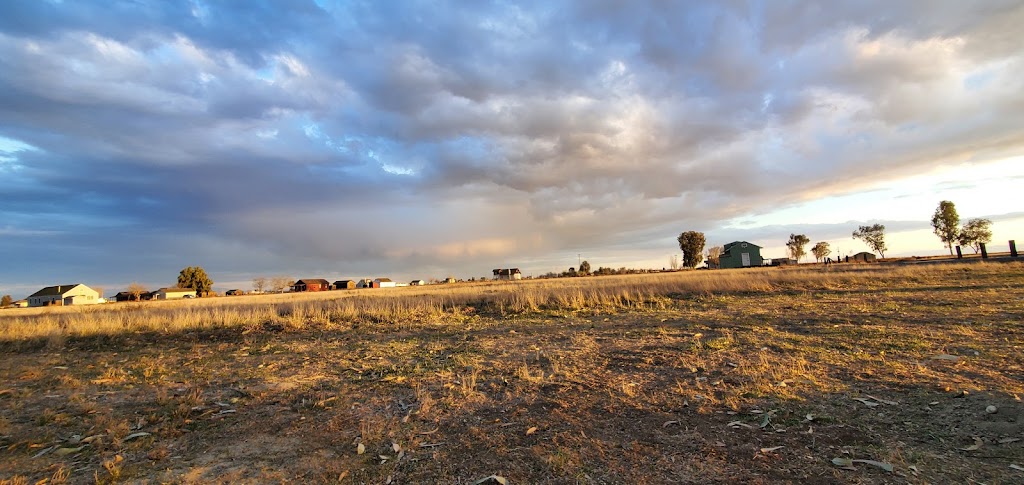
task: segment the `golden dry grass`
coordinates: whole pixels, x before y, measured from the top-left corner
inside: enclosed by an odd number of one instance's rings
[[[0,367],[0,481],[157,482],[469,483],[495,473],[518,483],[752,483],[805,481],[812,483],[1011,483],[1024,476],[1008,465],[1024,463],[1024,379],[1024,267],[1020,264],[956,264],[914,267],[868,266],[826,272],[816,269],[703,272],[304,295],[212,299],[199,301],[3,313],[4,325],[64,316],[67,327],[56,342],[44,330],[2,340]],[[120,312],[137,312],[137,326],[81,331]],[[833,458],[873,459],[893,465],[892,473],[864,464],[847,471],[830,463]],[[256,322],[208,317],[217,313],[255,316]]]

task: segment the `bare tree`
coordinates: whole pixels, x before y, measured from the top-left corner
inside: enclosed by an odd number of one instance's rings
[[[143,294],[148,293],[148,289],[143,285],[137,282],[133,282],[128,285],[127,289],[127,293],[129,293],[135,301],[140,301]]]
[[[721,254],[724,252],[724,248],[721,246],[714,246],[710,248],[709,247],[708,252],[707,259],[710,267],[719,268]]]
[[[288,277],[284,276],[276,276],[271,279],[270,283],[271,289],[275,292],[280,293],[294,284],[292,280]]]
[[[670,258],[670,266],[672,270],[678,270],[680,266],[680,261],[678,255],[672,255]]]
[[[253,286],[254,290],[258,293],[262,293],[267,285],[267,278],[263,276],[258,276],[253,279]]]

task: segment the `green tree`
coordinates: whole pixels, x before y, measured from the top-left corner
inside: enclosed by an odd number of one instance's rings
[[[789,240],[786,245],[792,258],[798,261],[806,254],[805,247],[810,241],[806,235],[800,234],[791,234]]]
[[[817,261],[821,261],[831,253],[831,250],[827,242],[818,242],[811,250]]]
[[[177,281],[178,287],[183,288],[189,288],[194,289],[199,297],[205,296],[206,293],[211,290],[213,283],[202,267],[196,266],[195,267],[189,266],[180,271]]]
[[[583,261],[580,265],[578,273],[581,275],[589,275],[591,271],[591,266],[589,262],[587,261]]]
[[[875,224],[870,226],[859,226],[858,230],[852,233],[853,238],[862,240],[873,251],[879,253],[880,257],[884,258],[884,253],[887,249],[885,241],[885,226],[881,224]]]
[[[12,305],[13,301],[12,297],[9,295],[3,295],[0,299],[0,307],[4,308]]]
[[[692,231],[681,232],[677,239],[680,249],[683,253],[683,267],[695,268],[703,259],[703,253],[706,240],[705,236],[702,232]]]
[[[992,237],[991,224],[991,220],[982,218],[974,218],[965,223],[959,234],[958,241],[961,246],[967,246],[972,248],[976,254],[980,251],[980,245],[990,243]]]
[[[935,211],[931,220],[931,224],[935,233],[949,250],[951,256],[953,253],[952,247],[957,241],[960,233],[959,226],[960,219],[953,202],[949,201],[941,201]]]

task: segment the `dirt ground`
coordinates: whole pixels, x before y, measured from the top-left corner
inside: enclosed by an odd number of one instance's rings
[[[752,292],[720,295],[672,295],[655,307],[630,311],[547,311],[513,315],[487,314],[468,305],[453,318],[421,322],[223,329],[172,335],[132,334],[0,349],[0,478],[5,483],[269,483],[478,483],[571,483],[1023,483],[1024,475],[1024,271],[975,266],[937,276],[908,277],[870,287],[823,287],[815,291]]]

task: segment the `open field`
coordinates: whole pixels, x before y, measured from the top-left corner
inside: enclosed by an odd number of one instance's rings
[[[212,299],[190,301],[0,311],[0,479],[11,483],[176,482],[471,483],[494,474],[516,483],[745,483],[803,481],[814,483],[1021,483],[1024,471],[1024,263],[977,263],[910,266],[873,265],[680,273]]]

